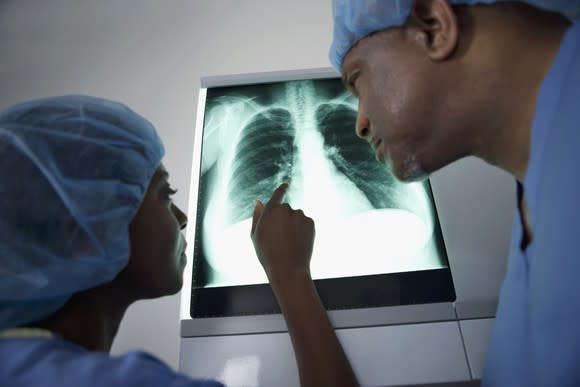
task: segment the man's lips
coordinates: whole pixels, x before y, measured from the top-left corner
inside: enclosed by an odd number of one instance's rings
[[[373,149],[375,153],[376,159],[381,162],[383,161],[382,149],[383,141],[379,138],[373,136],[368,139],[369,143]]]

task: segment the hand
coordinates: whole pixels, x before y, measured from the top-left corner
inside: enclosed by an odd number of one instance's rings
[[[289,186],[285,182],[275,190],[270,200],[265,205],[258,200],[255,206],[251,231],[251,237],[258,257],[267,275],[271,282],[295,274],[305,274],[310,275],[309,268],[313,247],[315,232],[314,221],[308,217],[300,210],[294,210],[287,204],[281,202]]]

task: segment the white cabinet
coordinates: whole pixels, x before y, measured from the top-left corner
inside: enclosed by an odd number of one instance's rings
[[[400,325],[337,330],[338,335],[363,386],[380,386],[465,381],[470,381],[471,377],[457,321]],[[299,385],[298,375],[290,340],[287,333],[271,333],[223,336],[181,338],[180,370],[188,375],[222,380],[229,386],[268,386],[293,387]]]
[[[483,372],[488,344],[489,339],[491,335],[493,323],[495,319],[490,318],[484,319],[464,320],[460,321],[465,347],[466,353],[473,378],[476,379],[481,379]]]

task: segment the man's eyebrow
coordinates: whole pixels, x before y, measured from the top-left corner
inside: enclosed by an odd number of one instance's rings
[[[346,75],[346,73],[344,73],[341,78],[343,84],[347,91],[351,93],[352,95],[357,96],[357,94],[354,86],[350,81]]]
[[[341,75],[341,79],[343,84],[347,90],[353,92],[353,87],[354,86],[349,83],[349,79],[347,77],[347,72],[343,71]],[[345,54],[341,66],[344,66],[344,62],[347,55],[354,49],[359,45],[362,39],[359,39],[353,44]],[[353,60],[353,66],[360,66],[360,58],[356,58]],[[375,31],[365,36],[364,38],[372,36],[380,32],[381,31]]]
[[[354,87],[350,82],[350,80],[346,72],[344,72],[341,77],[342,82],[344,86],[347,90],[353,94],[355,94],[354,91]]]
[[[346,89],[350,90],[350,85],[348,83],[347,77],[346,73],[343,73],[341,77],[342,82],[344,86]]]

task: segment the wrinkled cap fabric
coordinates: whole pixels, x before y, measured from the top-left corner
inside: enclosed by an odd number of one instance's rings
[[[404,25],[412,9],[413,0],[332,0],[332,7],[334,26],[333,39],[329,54],[330,61],[336,71],[340,73],[343,60],[350,49],[358,40],[372,33],[389,28]],[[580,0],[529,0],[521,2],[543,9],[560,13],[572,20],[578,20],[580,16]],[[493,0],[449,0],[450,4],[464,4],[468,5],[479,4],[491,4],[499,1]]]
[[[122,104],[98,98],[85,96],[64,96],[37,100],[16,105],[0,114],[0,328],[18,326],[47,317],[63,306],[74,293],[111,281],[128,262],[130,251],[128,227],[146,192],[149,182],[160,164],[164,153],[164,148],[152,124]]]

